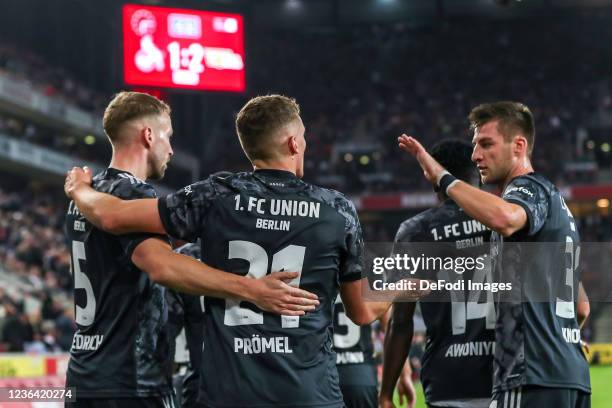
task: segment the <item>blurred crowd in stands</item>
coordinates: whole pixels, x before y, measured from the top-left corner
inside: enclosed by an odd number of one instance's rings
[[[57,351],[69,349],[75,327],[73,321],[73,308],[71,299],[72,283],[70,272],[70,261],[62,226],[65,210],[57,204],[66,202],[56,194],[28,189],[17,192],[8,192],[0,189],[0,271],[3,275],[0,291],[0,351]]]
[[[593,172],[564,171],[568,163],[597,160],[601,141],[589,145],[590,127],[600,122],[598,115],[610,111],[612,100],[610,85],[611,59],[591,41],[602,33],[597,28],[611,34],[610,29],[595,24],[592,16],[584,20],[577,18],[572,24],[565,21],[450,21],[417,29],[404,23],[347,27],[331,33],[324,31],[292,32],[282,36],[271,34],[261,38],[252,58],[267,64],[255,64],[253,79],[259,93],[279,91],[296,97],[302,106],[307,130],[308,152],[307,171],[322,178],[339,175],[344,178],[343,191],[402,191],[413,188],[428,188],[412,160],[397,149],[396,138],[404,132],[419,137],[427,147],[444,137],[458,137],[470,140],[467,117],[470,109],[483,102],[505,99],[522,101],[531,107],[536,119],[535,169],[552,177],[559,184],[577,181],[592,181]],[[347,157],[339,147],[348,143],[357,154]],[[363,182],[375,172],[388,173],[389,179],[372,177],[375,181]],[[360,164],[357,159],[369,149],[370,160]],[[609,167],[609,161],[599,161]]]
[[[90,112],[102,112],[107,103],[107,95],[101,95],[79,81],[65,68],[57,66],[52,66],[40,56],[21,47],[0,42],[0,72],[8,74],[16,80],[25,81],[46,95],[71,104]]]
[[[557,184],[591,181],[598,176],[598,167],[610,168],[612,153],[601,146],[610,139],[601,127],[612,127],[612,58],[591,39],[612,34],[610,21],[592,13],[572,20],[514,20],[508,21],[448,20],[420,27],[403,22],[393,24],[348,26],[287,31],[254,33],[258,44],[249,55],[249,93],[235,100],[234,113],[249,96],[274,92],[294,96],[301,105],[307,130],[306,178],[350,193],[403,191],[428,188],[412,160],[396,148],[396,137],[405,132],[417,136],[428,146],[445,137],[458,137],[470,140],[467,118],[470,109],[482,102],[504,99],[519,100],[530,106],[535,115],[537,133],[534,160],[536,169],[552,177]],[[23,80],[32,81],[47,94],[69,101],[86,110],[100,113],[111,96],[92,92],[61,68],[51,67],[37,56],[7,45],[0,45],[0,68]],[[110,150],[101,140],[89,147],[81,140],[11,118],[0,118],[0,130],[89,159],[106,158]],[[227,112],[219,137],[224,141],[224,154],[216,156],[214,162],[202,163],[208,172],[249,168],[234,134],[232,112]],[[194,146],[181,146],[177,137],[176,145],[193,151]]]
[[[42,125],[36,124],[28,120],[4,113],[0,111],[0,134],[38,145],[73,157],[92,162],[97,162],[105,165],[111,155],[111,150],[109,144],[104,140],[96,139],[93,135],[77,136],[73,134],[61,132]]]

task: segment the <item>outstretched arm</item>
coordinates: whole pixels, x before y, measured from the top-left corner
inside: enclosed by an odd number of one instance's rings
[[[157,199],[122,200],[114,196],[96,191],[91,187],[92,179],[91,169],[75,167],[67,173],[64,189],[67,196],[73,200],[81,213],[96,227],[112,234],[122,234],[134,232],[145,232],[161,234],[166,233],[158,212]]]
[[[511,203],[493,194],[481,190],[462,181],[458,180],[446,190],[447,195],[452,199],[471,217],[481,222],[488,227],[504,236],[509,236],[524,228],[528,221],[527,215],[524,209],[519,205]],[[426,150],[415,138],[403,135],[398,138],[398,143],[400,148],[414,156],[420,164],[425,176],[432,184],[437,185],[447,172]]]
[[[154,282],[184,292],[197,295],[207,295],[224,298],[236,298],[253,303],[263,310],[289,316],[298,316],[315,309],[319,303],[316,295],[301,289],[291,286],[286,283],[300,275],[296,272],[277,272],[260,279],[254,279],[222,271],[209,266],[188,256],[173,252],[169,244],[157,238],[149,238],[139,244],[134,250],[131,257],[132,262],[140,269],[146,272]]]

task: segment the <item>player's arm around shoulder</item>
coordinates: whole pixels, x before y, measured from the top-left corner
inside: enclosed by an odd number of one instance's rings
[[[141,242],[133,251],[131,260],[138,268],[146,272],[153,281],[160,284],[182,292],[197,295],[204,295],[225,298],[236,298],[254,303],[263,310],[275,313],[292,316],[300,316],[306,312],[314,310],[319,303],[316,295],[286,284],[298,276],[298,272],[280,272],[268,275],[260,279],[253,279],[219,270],[188,256],[174,252],[168,243],[156,238],[150,238]]]
[[[123,200],[113,195],[99,192],[91,188],[92,178],[91,169],[75,167],[67,173],[64,189],[67,196],[73,200],[81,213],[96,227],[110,233],[117,234],[123,234],[133,232],[146,232],[164,234],[165,230],[160,220],[156,198],[149,198],[130,200]]]

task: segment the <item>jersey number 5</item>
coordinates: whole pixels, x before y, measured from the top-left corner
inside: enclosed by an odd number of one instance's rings
[[[85,307],[81,307],[75,304],[76,311],[75,318],[77,324],[83,326],[88,326],[92,324],[94,320],[96,311],[96,300],[94,294],[92,285],[88,277],[81,269],[81,260],[85,265],[86,255],[84,243],[80,241],[72,241],[72,254],[74,277],[75,290],[84,288],[86,296],[86,303]]]
[[[268,272],[268,255],[265,249],[259,245],[252,242],[239,240],[229,241],[229,259],[242,259],[249,262],[249,268],[247,276],[257,279],[265,276]],[[273,255],[271,269],[273,271],[281,271],[281,270],[301,273],[304,261],[306,246],[289,245]],[[240,307],[240,300],[226,299],[226,306],[224,318],[224,324],[228,326],[232,326],[256,324],[263,324],[264,318],[263,313]],[[299,327],[299,316],[281,316],[281,324],[283,328],[294,328]],[[299,286],[300,278],[301,275],[287,284],[294,286]]]

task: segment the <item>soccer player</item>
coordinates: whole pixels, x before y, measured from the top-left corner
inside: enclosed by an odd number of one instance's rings
[[[453,407],[488,408],[491,398],[495,315],[492,295],[469,290],[448,292],[420,303],[421,310],[426,327],[426,345],[422,362],[421,379],[427,404],[431,407]],[[439,205],[404,221],[399,228],[394,241],[400,246],[404,243],[442,242],[451,243],[440,250],[442,256],[463,257],[476,257],[488,253],[490,231],[481,224],[470,217],[442,191],[438,191]],[[413,335],[413,319],[416,302],[402,302],[393,304],[390,324],[385,337],[383,375],[379,406],[384,408],[392,407],[393,390],[409,353]],[[432,149],[432,156],[458,178],[472,185],[478,185],[478,174],[470,159],[472,149],[469,143],[459,140],[448,139],[438,142]],[[486,278],[487,270],[479,272],[473,268],[459,276],[451,277],[444,275],[455,271],[437,271],[435,275],[421,277],[433,280],[444,279],[448,281],[469,280],[483,282]],[[456,353],[457,348],[474,348],[470,353]],[[404,376],[401,381],[411,381]]]
[[[202,260],[210,265],[259,279],[277,271],[297,271],[302,273],[291,283],[317,294],[321,302],[317,310],[302,316],[273,316],[248,303],[207,296],[200,397],[206,407],[342,407],[335,356],[332,350],[332,315],[334,303],[339,290],[348,317],[357,324],[368,324],[386,311],[390,302],[363,302],[361,297],[363,245],[359,221],[353,204],[340,193],[302,182],[306,142],[299,107],[293,99],[278,95],[252,98],[237,115],[236,128],[240,142],[255,171],[222,178],[213,177],[186,187],[164,198],[126,201],[97,192],[90,187],[90,174],[76,167],[67,176],[66,191],[77,203],[82,212],[94,223],[113,233],[167,233],[175,238],[191,242],[198,238],[203,239]]]
[[[199,372],[201,363],[204,323],[204,316],[203,297],[175,291],[167,290],[166,295],[169,311],[168,325],[172,334],[170,340],[175,340],[176,347],[180,346],[177,337],[181,332],[186,353],[188,357],[186,363],[173,380],[178,399],[182,408],[194,408],[198,406]],[[178,253],[189,256],[197,260],[201,259],[201,248],[199,243],[188,243],[176,249]]]
[[[513,102],[497,102],[477,106],[468,115],[474,133],[472,160],[476,163],[482,182],[496,185],[503,192],[501,198],[457,179],[435,160],[415,138],[404,135],[398,138],[399,146],[417,159],[427,179],[439,187],[470,216],[492,229],[491,250],[494,272],[499,279],[510,279],[521,300],[516,301],[516,293],[512,293],[497,303],[497,322],[495,332],[494,383],[492,408],[536,407],[581,408],[590,406],[590,382],[588,365],[580,347],[579,330],[575,309],[580,275],[579,262],[579,237],[574,220],[559,191],[550,181],[533,169],[530,158],[534,147],[535,129],[532,113],[524,104]],[[540,243],[536,248],[546,248],[541,243],[556,243],[562,250],[541,250],[535,254],[529,249],[534,247],[519,243]]]
[[[337,297],[334,308],[334,328],[333,343],[336,354],[336,360],[339,377],[339,383],[346,408],[377,408],[378,379],[376,363],[374,357],[374,345],[373,347],[371,324],[359,326],[352,322],[347,316],[340,297]]]
[[[280,279],[296,279],[297,272],[273,276],[257,281],[211,268],[187,256],[174,253],[164,235],[137,233],[115,237],[95,227],[84,218],[75,202],[71,201],[66,218],[66,230],[70,243],[75,295],[76,321],[78,328],[73,340],[67,376],[67,387],[76,387],[76,402],[66,405],[77,407],[165,407],[172,404],[167,334],[166,329],[167,309],[162,284],[197,294],[207,294],[249,300],[264,309],[291,315],[297,319],[316,304],[315,296],[286,284]],[[169,106],[150,95],[132,92],[122,92],[111,101],[104,114],[103,126],[113,148],[113,156],[109,167],[93,179],[93,188],[126,199],[155,197],[155,190],[143,180],[161,178],[172,155],[170,141],[172,130]]]

